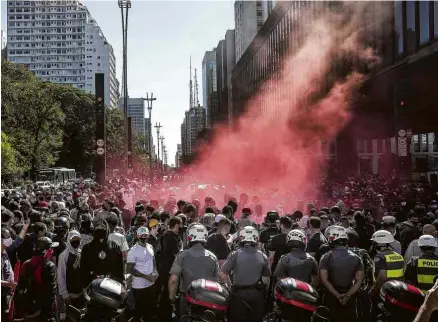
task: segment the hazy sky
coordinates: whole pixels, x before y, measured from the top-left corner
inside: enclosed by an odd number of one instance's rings
[[[202,61],[204,53],[216,46],[219,41],[224,38],[226,30],[234,28],[234,1],[139,1],[132,0],[132,7],[129,11],[128,42],[128,89],[130,97],[145,97],[146,92],[153,92],[157,99],[154,103],[152,113],[152,123],[159,122],[163,125],[161,132],[165,137],[165,142],[168,152],[168,163],[173,165],[177,142],[180,143],[180,126],[184,116],[184,111],[189,107],[189,57],[192,56],[192,67],[198,69],[199,100],[202,105]],[[113,46],[116,57],[117,69],[117,77],[121,83],[122,77],[122,38],[121,15],[116,0],[110,1],[91,0],[81,2],[87,6],[93,18],[97,21],[109,43]],[[2,0],[1,28],[6,31],[6,1]],[[156,144],[156,133],[154,133],[154,144]]]

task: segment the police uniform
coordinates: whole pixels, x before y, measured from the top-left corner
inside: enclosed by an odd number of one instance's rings
[[[279,262],[275,269],[274,276],[280,278],[286,277],[290,277],[311,284],[311,275],[316,276],[318,273],[318,265],[316,261],[312,256],[308,254],[303,250],[299,248],[295,248],[289,253],[281,257]]]
[[[411,284],[416,286],[423,291],[428,291],[433,287],[435,278],[438,273],[438,257],[434,254],[424,254],[419,257],[413,257],[409,262],[406,267],[405,274],[405,280]]]
[[[243,321],[261,322],[264,314],[264,296],[263,291],[264,287],[261,281],[261,277],[269,277],[271,272],[269,266],[267,256],[253,246],[246,245],[230,254],[222,267],[222,271],[229,276],[232,270],[234,278],[232,288],[233,294],[229,303],[229,307],[230,321],[237,322]]]
[[[323,255],[319,264],[319,269],[328,271],[329,280],[335,289],[339,294],[346,294],[352,285],[356,272],[365,270],[363,268],[362,260],[355,254],[346,248],[334,248],[334,249]],[[334,322],[353,321],[357,321],[357,316],[356,293],[344,306],[340,304],[338,299],[329,292],[327,290],[324,295],[324,304],[329,308],[332,313],[332,318]]]
[[[192,281],[199,279],[204,279],[217,281],[219,276],[219,264],[215,255],[211,252],[207,250],[200,244],[196,244],[178,254],[170,270],[170,275],[175,275],[180,277],[180,321],[188,321],[187,314],[188,314],[187,305],[185,298],[185,295]]]
[[[379,274],[381,270],[386,270],[386,276],[388,280],[393,279],[402,279],[403,277],[404,258],[399,254],[391,250],[385,250],[376,254],[374,259],[375,267],[375,273],[376,279]]]

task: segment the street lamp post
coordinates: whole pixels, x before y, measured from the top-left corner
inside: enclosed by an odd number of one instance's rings
[[[157,156],[157,171],[159,171],[160,153],[160,130],[162,126],[160,123],[156,123],[155,127],[157,132],[157,153],[158,151]]]
[[[163,136],[162,135],[159,139],[161,140],[161,144],[162,156],[162,161],[163,161],[161,165],[163,174],[164,172],[164,153],[165,149],[164,144],[165,137]]]
[[[153,92],[152,92],[150,97],[149,98],[149,93],[146,93],[146,98],[144,99],[147,103],[147,108],[149,116],[149,131],[148,135],[149,145],[149,150],[148,152],[150,156],[150,164],[152,169],[153,144],[152,146],[152,130],[151,113],[152,109],[153,101],[157,100],[157,98],[153,97]]]
[[[124,112],[124,123],[125,141],[124,148],[125,156],[126,168],[128,168],[128,153],[132,151],[128,151],[128,98],[127,75],[127,42],[128,20],[128,13],[131,6],[131,0],[119,0],[118,5],[121,10],[122,24],[123,53],[123,73],[122,77],[123,85],[122,94],[123,92]]]

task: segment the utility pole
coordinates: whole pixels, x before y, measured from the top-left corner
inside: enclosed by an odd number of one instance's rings
[[[160,154],[160,130],[162,127],[163,126],[159,123],[156,123],[155,127],[157,132],[157,148],[158,152],[157,157],[157,170],[159,170]]]
[[[149,98],[149,93],[146,93],[146,98],[144,99],[147,103],[147,108],[149,116],[149,134],[148,132],[149,147],[148,151],[150,158],[150,165],[152,170],[153,155],[153,151],[152,136],[152,130],[151,113],[152,109],[153,101],[157,100],[157,98],[153,97],[153,92],[152,92],[150,97]]]
[[[122,90],[124,105],[124,134],[125,139],[124,150],[125,156],[126,168],[128,168],[128,153],[132,151],[128,150],[129,141],[128,134],[128,98],[127,75],[127,42],[128,20],[128,13],[131,6],[131,0],[119,0],[118,5],[121,10],[122,24],[122,31],[123,53],[123,76],[122,74],[123,92]]]
[[[165,152],[164,141],[165,140],[164,136],[161,136],[160,138],[161,142],[162,158],[162,167],[164,173],[164,150]]]

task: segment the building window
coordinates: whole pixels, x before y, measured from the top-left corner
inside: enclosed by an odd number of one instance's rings
[[[403,45],[403,13],[402,2],[400,1],[396,1],[394,7],[395,13],[394,11],[395,29],[395,35],[396,53],[398,54],[402,54],[404,50]]]
[[[438,38],[438,2],[436,1],[435,0],[433,4],[434,6],[434,34],[435,38]]]
[[[430,39],[430,16],[429,11],[430,5],[429,1],[421,1],[419,2],[420,24],[420,44],[422,44],[427,43]]]
[[[407,1],[406,4],[406,34],[407,52],[411,52],[415,51],[416,47],[416,20],[415,5],[415,1]]]

